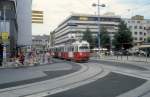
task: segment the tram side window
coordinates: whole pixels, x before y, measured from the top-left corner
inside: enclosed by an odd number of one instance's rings
[[[68,51],[70,52],[70,47],[68,47]]]
[[[62,50],[62,48],[59,48],[59,52],[63,51]]]
[[[71,51],[74,51],[74,47],[71,47]]]
[[[62,52],[64,52],[64,47],[62,47]]]
[[[79,47],[75,46],[75,51],[78,52],[78,48]]]

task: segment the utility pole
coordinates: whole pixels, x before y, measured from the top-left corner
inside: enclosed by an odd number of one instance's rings
[[[101,46],[100,42],[101,44],[100,39],[100,33],[101,35],[100,30],[101,32],[100,23],[100,5],[99,7],[100,1],[98,0],[98,46],[99,50]]]
[[[6,65],[7,54],[6,53],[6,44],[3,40],[3,66]],[[6,33],[6,6],[3,7],[4,15],[4,30]],[[3,31],[2,33],[4,33]],[[3,37],[3,35],[1,36]],[[2,38],[2,39],[3,39],[4,38]]]
[[[100,30],[101,32],[100,25],[100,7],[105,7],[105,4],[100,4],[100,0],[97,1],[99,2],[97,4],[95,3],[94,2],[92,6],[95,6],[93,7],[97,6],[98,10],[98,36],[97,34],[98,38],[98,48],[100,52],[100,46],[101,48],[100,41]]]

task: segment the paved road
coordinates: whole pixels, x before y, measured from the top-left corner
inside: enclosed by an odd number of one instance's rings
[[[149,94],[150,86],[150,70],[149,68],[145,68],[145,66],[140,66],[133,64],[127,64],[118,62],[114,62],[102,60],[90,60],[89,62],[85,63],[77,63],[59,60],[55,60],[55,63],[52,65],[47,65],[28,68],[26,68],[14,69],[15,73],[14,73],[9,69],[3,69],[3,71],[0,71],[3,75],[0,74],[5,80],[0,81],[1,82],[0,97],[42,97],[46,96],[51,97],[101,97],[138,97],[139,95],[143,95],[140,97],[145,97],[145,94]],[[17,81],[15,78],[12,80],[7,80],[9,79],[8,74],[13,75],[18,74]],[[26,72],[30,73],[24,77],[25,72]],[[36,73],[35,74],[30,71],[36,71]],[[33,78],[31,80],[31,76],[32,74]],[[20,84],[16,83],[18,80]],[[28,82],[26,82],[26,79],[28,79]],[[7,83],[4,81],[8,81]]]
[[[149,79],[150,81],[150,73],[149,69],[145,68],[145,66],[139,66],[135,64],[120,62],[109,61],[103,60],[91,60],[87,63],[90,64],[95,64],[97,67],[102,66],[103,69],[110,72],[107,76],[104,77],[99,79],[94,82],[87,85],[81,86],[77,88],[72,89],[68,91],[62,92],[57,94],[46,96],[47,97],[117,97],[115,96],[122,97],[149,97],[150,84]]]
[[[59,64],[58,68],[54,69],[56,70],[53,69],[55,71],[58,69],[65,69],[70,66],[65,67],[66,66],[62,66],[64,68],[60,68],[61,66],[61,65],[69,65],[68,63],[70,63],[70,64],[73,68],[74,73],[68,74],[67,72],[67,75],[51,79],[48,79],[39,81],[39,79],[35,82],[33,83],[27,82],[27,84],[20,84],[15,86],[12,86],[8,88],[8,86],[6,86],[6,83],[0,90],[0,96],[3,97],[13,97],[28,96],[34,95],[36,97],[41,97],[41,95],[42,95],[48,92],[55,93],[60,92],[58,91],[63,91],[71,88],[80,86],[86,84],[87,84],[96,80],[108,74],[105,71],[103,75],[98,75],[102,73],[102,69],[99,67],[98,69],[96,65],[82,64],[77,64],[74,66],[71,65],[76,63],[60,61],[60,62],[56,64]],[[51,67],[44,67],[46,66],[42,67],[45,68],[44,71],[45,74],[50,75],[51,75],[52,72],[45,72],[45,69],[52,69]],[[76,65],[78,65],[82,68],[80,70]],[[34,68],[34,70],[38,70],[38,68]],[[21,69],[18,70],[22,71]],[[66,75],[66,70],[65,73]],[[40,96],[38,96],[39,94]],[[41,68],[40,69],[41,71]],[[24,80],[23,81],[24,83]]]
[[[115,73],[111,73],[105,77],[98,80],[90,84],[83,86],[60,93],[48,96],[46,97],[115,97],[122,94],[123,93],[131,90],[134,89],[139,86],[146,82],[146,80],[141,79],[132,77],[119,74]]]

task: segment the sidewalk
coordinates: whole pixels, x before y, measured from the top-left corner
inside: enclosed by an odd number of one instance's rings
[[[106,59],[117,60],[126,61],[139,62],[145,62],[149,63],[150,61],[150,57],[146,58],[147,57],[134,56],[102,56],[102,58]]]
[[[0,71],[0,79],[1,77],[0,84],[0,89],[3,89],[16,86],[28,84],[38,82],[47,80],[57,77],[61,76],[75,72],[80,69],[80,66],[72,65],[68,64],[61,62],[63,63],[56,63],[44,65],[40,65],[32,67],[25,68],[13,69],[12,68],[2,69]]]
[[[127,56],[123,56],[121,59],[120,55],[117,59],[117,56],[101,56],[100,58],[98,57],[91,57],[92,60],[100,60],[114,62],[126,64],[129,64],[134,65],[139,67],[143,67],[149,70],[150,70],[150,59],[148,59],[146,63],[146,61],[143,61],[146,59],[138,57],[134,57],[134,60],[132,59],[133,57],[130,56],[130,58],[129,56],[127,60]]]
[[[99,56],[95,56],[91,58],[99,59],[108,60],[112,60],[124,62],[132,62],[139,63],[150,64],[150,56],[149,58],[143,57],[129,56],[103,56],[105,55],[98,57]]]
[[[1,66],[0,65],[0,69],[14,68],[25,67],[29,67],[34,66],[38,63],[30,64],[29,62],[25,62],[24,65],[20,63],[16,62],[7,62]],[[40,62],[39,65],[41,64]]]
[[[9,68],[13,68],[26,67],[30,67],[40,65],[48,64],[52,64],[53,62],[52,63],[53,59],[51,57],[49,58],[44,56],[40,54],[41,55],[39,55],[35,57],[30,58],[30,57],[26,55],[25,59],[24,64],[22,64],[16,60],[16,59],[11,62],[6,62],[4,65],[4,62],[2,66],[0,66],[0,69],[6,68],[4,69]]]

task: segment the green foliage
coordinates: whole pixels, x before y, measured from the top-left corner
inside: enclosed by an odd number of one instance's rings
[[[150,43],[150,37],[148,37],[147,40],[148,43]]]
[[[110,36],[109,36],[107,31],[106,28],[102,27],[104,28],[101,28],[100,39],[101,46],[102,48],[106,48],[109,49],[110,47]]]
[[[122,21],[121,20],[119,27],[118,26],[119,30],[118,28],[118,33],[115,34],[114,38],[113,43],[115,47],[115,49],[119,50],[123,49],[122,48],[126,50],[127,49],[131,48],[133,43],[133,40],[131,31],[127,28],[126,24]]]
[[[83,31],[83,35],[82,40],[86,40],[90,45],[92,49],[94,45],[95,44],[94,39],[91,32],[89,28],[88,27],[84,33]]]

